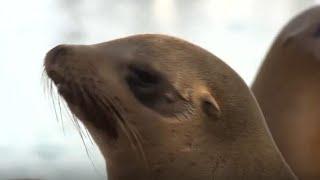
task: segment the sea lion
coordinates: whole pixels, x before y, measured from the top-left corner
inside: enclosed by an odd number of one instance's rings
[[[109,180],[129,180],[136,179],[143,180],[158,179],[174,180],[178,179],[191,180],[203,180],[266,179],[291,180],[296,178],[283,159],[275,145],[267,129],[261,112],[251,92],[244,82],[233,70],[212,54],[197,46],[177,38],[163,35],[147,34],[132,36],[94,45],[60,45],[48,52],[44,64],[46,72],[56,85],[59,92],[66,101],[70,109],[82,122],[88,130],[97,144],[105,159]]]
[[[292,20],[283,29],[274,42],[264,61],[256,78],[252,86],[252,89],[260,105],[275,141],[286,160],[298,177],[302,179],[320,179],[320,113],[319,109],[320,105],[320,42],[320,6],[316,6],[303,12]]]

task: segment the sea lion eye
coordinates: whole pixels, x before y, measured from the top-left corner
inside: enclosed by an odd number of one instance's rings
[[[168,80],[165,75],[152,68],[151,66],[143,64],[133,64],[128,66],[128,73],[126,79],[128,86],[131,92],[132,92],[136,99],[140,101],[140,103],[153,110],[160,113],[165,116],[170,116],[174,114],[185,110],[185,105],[186,103],[184,99],[182,99],[178,92],[172,85]]]
[[[130,64],[128,68],[129,71],[126,80],[130,89],[137,98],[138,99],[144,103],[148,104],[152,104],[157,100],[157,96],[161,96],[161,91],[162,79],[160,73],[156,72],[155,70],[148,66],[143,64]]]
[[[131,65],[129,68],[130,74],[127,80],[132,85],[142,87],[146,87],[154,85],[158,83],[160,79],[158,75],[147,67],[143,66]]]

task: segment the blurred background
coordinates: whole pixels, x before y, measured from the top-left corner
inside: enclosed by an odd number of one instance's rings
[[[51,180],[97,180],[106,179],[105,166],[103,159],[95,146],[85,137],[85,142],[88,154],[75,127],[68,118],[64,118],[63,124],[57,122],[51,101],[45,95],[41,81],[43,58],[49,49],[60,43],[91,44],[139,33],[161,33],[175,36],[185,39],[203,47],[221,58],[229,65],[238,72],[248,85],[252,83],[259,66],[275,37],[282,27],[295,15],[303,10],[320,2],[316,0],[270,0],[266,1],[248,0],[105,0],[34,0],[22,1],[14,0],[6,1],[2,0],[0,8],[0,81],[1,85],[0,90],[0,179],[29,178],[37,178]]]

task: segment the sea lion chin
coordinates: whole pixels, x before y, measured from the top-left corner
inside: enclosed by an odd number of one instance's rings
[[[272,140],[258,106],[250,91],[241,78],[230,68],[219,59],[202,48],[177,38],[163,35],[148,34],[132,36],[103,43],[91,45],[60,45],[50,51],[45,58],[45,69],[48,75],[58,87],[60,93],[66,101],[70,109],[87,128],[100,149],[106,161],[108,180],[151,179],[161,179],[174,180],[178,179],[193,180],[216,179],[220,180],[235,179],[296,179],[284,161]]]

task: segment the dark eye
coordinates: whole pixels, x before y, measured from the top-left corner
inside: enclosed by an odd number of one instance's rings
[[[127,78],[127,81],[129,85],[133,88],[151,88],[159,83],[160,79],[160,76],[154,71],[148,67],[141,65],[130,65],[129,68],[129,74]]]
[[[186,104],[185,100],[181,98],[181,97],[177,91],[168,80],[166,76],[160,72],[156,70],[151,66],[147,64],[132,64],[128,66],[128,72],[126,78],[127,83],[130,90],[138,101],[145,106],[155,111],[160,113],[165,116],[171,116],[177,113],[185,110]]]
[[[155,103],[157,101],[158,97],[162,96],[162,92],[163,90],[161,74],[156,71],[151,67],[147,65],[143,64],[132,64],[128,66],[128,73],[126,79],[126,80],[130,89],[137,99],[141,101],[142,103],[150,105]]]

